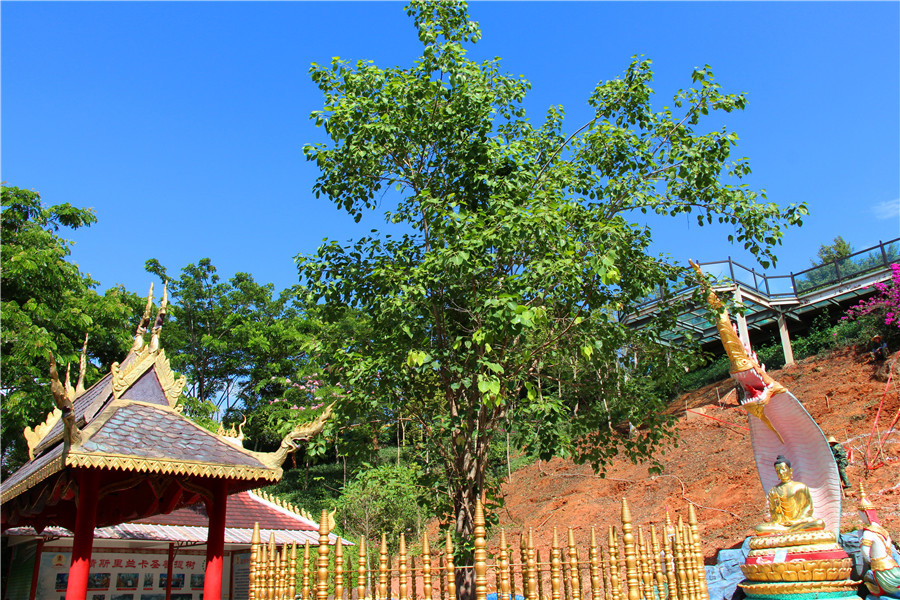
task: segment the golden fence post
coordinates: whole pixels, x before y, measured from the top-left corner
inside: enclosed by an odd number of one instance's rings
[[[487,592],[487,570],[486,535],[484,509],[481,499],[476,499],[474,522],[474,560],[475,582],[475,596],[476,600],[486,600]]]
[[[569,559],[570,567],[570,575],[572,595],[571,596],[573,600],[581,600],[581,579],[579,571],[579,558],[577,548],[575,542],[573,529],[569,527],[568,532]]]
[[[600,564],[598,558],[596,533],[596,529],[592,525],[589,549],[589,571],[591,586],[591,599],[596,600],[599,598],[600,586]]]
[[[680,536],[680,532],[675,527],[673,539],[675,570],[678,586],[678,594],[680,599],[685,600],[689,600],[690,596],[686,576],[686,566],[684,562],[682,543]]]
[[[648,599],[651,600],[655,597],[654,576],[655,562],[653,555],[649,537],[645,538],[642,527],[639,531],[639,542],[641,546],[641,552],[642,556],[645,587],[647,588]]]
[[[456,591],[454,556],[453,558],[454,549],[449,529],[446,534],[446,547],[445,551],[446,557],[446,571],[448,595],[448,600],[456,600]]]
[[[311,550],[309,541],[307,540],[304,545],[304,557],[302,569],[302,600],[311,600],[310,596],[311,592],[310,585],[311,581]]]
[[[288,598],[290,583],[290,576],[289,561],[290,557],[288,544],[287,542],[283,544],[282,555],[282,592],[285,598]],[[293,596],[290,596],[290,600],[293,600]]]
[[[617,533],[613,526],[609,526],[609,547],[610,557],[609,562],[612,596],[613,600],[620,600],[621,596],[621,587],[619,563],[619,557]]]
[[[561,545],[560,550],[560,574],[562,599],[567,600],[572,600],[570,596],[570,587],[569,583],[570,571],[566,554]]]
[[[399,556],[398,560],[399,582],[399,600],[407,600],[408,596],[407,569],[407,554],[406,549],[405,534],[401,532],[399,542]]]
[[[257,587],[256,596],[257,600],[267,600],[268,596],[267,591],[267,558],[266,554],[267,546],[261,543],[258,555],[258,572],[256,586]]]
[[[541,555],[539,549],[535,549],[535,556],[536,579],[537,583],[537,598],[540,600],[544,600],[544,588]]]
[[[695,578],[693,554],[692,545],[688,538],[687,528],[685,527],[681,516],[679,514],[677,529],[683,555],[685,568],[685,574],[687,585],[688,596],[690,600],[696,600],[697,596],[697,588]]]
[[[318,550],[317,569],[316,596],[317,600],[328,600],[329,551],[328,520],[328,516],[327,511],[323,509],[321,513],[321,519],[319,525],[319,533]]]
[[[339,536],[336,541],[335,550],[335,570],[334,593],[334,600],[343,600],[344,576],[344,570],[343,547],[342,542]]]
[[[423,594],[424,600],[432,600],[433,594],[431,563],[431,551],[427,531],[423,534],[422,551],[422,566]]]
[[[523,583],[527,599],[535,600],[538,596],[537,573],[537,556],[534,543],[533,533],[533,529],[529,529],[526,548],[526,573],[523,573],[523,576],[527,575],[527,585]]]
[[[509,564],[507,548],[507,543],[505,531],[501,529],[500,538],[500,548],[497,566],[499,579],[498,600],[514,600],[510,595],[509,572]]]
[[[674,547],[674,529],[671,524],[671,518],[667,509],[666,512],[666,520],[664,529],[663,540],[664,551],[666,555],[665,571],[669,598],[676,600],[680,598],[680,592],[678,588],[678,581],[675,568]]]
[[[282,579],[281,575],[282,567],[282,557],[276,546],[274,565],[274,574],[272,586],[273,586],[274,590],[272,597],[276,600],[282,600],[283,591],[282,588]]]
[[[379,562],[379,584],[378,589],[379,593],[378,598],[381,600],[385,600],[390,599],[388,585],[388,560],[386,534],[382,534]]]
[[[296,596],[297,571],[296,567],[297,559],[297,544],[295,540],[291,545],[289,575],[288,592],[289,600],[294,600]]]
[[[446,600],[446,584],[444,574],[446,570],[446,564],[443,556],[438,556],[437,576],[439,589],[439,596],[440,600]]]
[[[275,590],[275,561],[276,549],[274,532],[270,532],[270,536],[268,544],[267,553],[268,564],[267,565],[267,582],[266,587],[268,600],[274,600]]]
[[[628,600],[641,600],[636,557],[634,536],[632,532],[631,514],[628,506],[627,499],[623,498],[621,515],[623,531],[623,543],[626,567],[626,578],[628,589]]]
[[[612,597],[611,592],[612,589],[610,581],[610,569],[608,568],[607,559],[604,555],[602,546],[598,546],[598,556],[600,564],[603,587],[603,600],[611,600]],[[596,597],[592,600],[598,600]]]
[[[660,546],[655,525],[650,525],[650,546],[654,561],[654,570],[655,584],[659,594],[659,598],[665,598],[667,593],[665,577],[663,571],[663,557],[661,554]]]
[[[697,563],[699,591],[700,598],[708,598],[709,594],[707,584],[705,569],[705,563],[703,555],[696,512],[693,504],[689,504],[689,525]]]
[[[361,536],[359,540],[358,553],[357,576],[357,600],[364,600],[366,588],[366,577],[367,573],[366,568],[366,561],[367,557],[366,552],[366,542],[365,538]]]
[[[559,544],[557,530],[554,526],[550,557],[551,587],[551,596],[552,600],[560,600],[561,596],[560,589],[560,573],[561,569]]]
[[[260,541],[260,532],[258,522],[255,522],[251,539],[250,556],[250,565],[248,577],[248,600],[257,600],[256,595],[256,571]]]
[[[520,566],[519,570],[521,579],[522,590],[522,594],[526,599],[530,599],[527,585],[527,563],[528,559],[527,544],[527,535],[523,532],[520,536],[519,554],[520,552]]]

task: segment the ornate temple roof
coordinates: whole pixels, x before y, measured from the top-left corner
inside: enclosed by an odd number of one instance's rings
[[[165,290],[149,344],[144,341],[152,300],[152,289],[132,347],[121,364],[114,362],[109,373],[87,390],[83,390],[84,358],[78,385],[73,389],[66,374],[65,386],[59,380],[51,355],[51,387],[57,408],[49,414],[46,422],[25,432],[31,460],[0,484],[3,528],[23,524],[67,526],[71,516],[52,509],[56,506],[73,505],[75,480],[69,471],[87,469],[102,470],[105,494],[121,497],[125,491],[140,488],[134,503],[140,507],[132,514],[120,505],[98,516],[98,526],[122,522],[127,519],[171,510],[202,500],[211,479],[229,480],[229,494],[277,482],[282,476],[281,464],[293,445],[288,443],[276,453],[257,453],[242,448],[243,433],[207,431],[181,414],[177,403],[185,384],[185,377],[176,378],[159,343],[167,302]],[[158,496],[155,502],[144,502],[147,490]],[[73,506],[63,513],[75,513]]]

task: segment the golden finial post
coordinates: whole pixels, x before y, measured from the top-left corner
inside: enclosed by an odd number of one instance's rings
[[[689,504],[689,525],[694,551],[697,569],[698,592],[700,596],[704,598],[709,595],[704,564],[705,564],[699,530],[699,525],[695,509],[693,504]]]
[[[591,586],[591,596],[592,600],[599,600],[601,592],[600,593],[601,586],[600,563],[598,556],[598,548],[596,534],[596,528],[592,526],[591,529],[589,551],[588,555],[589,561],[589,571]]]
[[[340,537],[338,537],[335,546],[335,568],[334,591],[334,600],[343,600],[344,576],[344,568],[343,547],[342,542]]]
[[[540,550],[536,548],[535,551],[535,567],[537,587],[537,598],[540,600],[544,600],[545,597],[544,592],[544,580],[542,568],[542,559]]]
[[[520,535],[520,544],[519,548],[520,554],[520,571],[523,595],[527,600],[532,600],[529,595],[528,584],[527,566],[528,560],[527,539],[527,535],[524,533]]]
[[[311,600],[311,549],[309,541],[307,540],[304,545],[304,554],[302,570],[302,600]]]
[[[613,600],[619,600],[621,597],[621,587],[619,561],[619,557],[617,533],[613,526],[609,526],[609,551],[610,553],[609,562],[612,596]]]
[[[366,539],[362,535],[359,540],[358,551],[357,578],[357,600],[364,600],[366,596],[366,573],[366,564],[367,560],[366,547]]]
[[[538,597],[537,572],[537,558],[534,541],[533,529],[529,529],[527,541],[526,553],[527,569],[527,585],[524,585],[527,597],[534,600]]]
[[[634,536],[632,532],[631,514],[628,506],[627,499],[623,498],[621,514],[623,534],[623,542],[626,565],[626,578],[628,589],[628,596],[629,600],[641,600]]]
[[[276,549],[274,532],[270,532],[267,551],[268,564],[266,588],[267,588],[267,596],[268,600],[273,600],[275,593],[275,582],[276,572],[275,568],[276,562]]]
[[[248,600],[258,600],[256,596],[257,570],[258,567],[257,562],[259,559],[259,548],[261,540],[259,526],[258,522],[255,522],[251,539],[250,552],[250,565],[248,577]]]
[[[497,564],[499,579],[498,600],[512,600],[510,593],[509,564],[506,535],[504,530],[501,529],[499,554]]]
[[[679,528],[674,529],[673,541],[675,565],[675,571],[677,579],[679,598],[690,599],[690,594],[687,577],[687,567],[684,560],[684,553]]]
[[[475,594],[476,600],[486,600],[487,594],[487,569],[486,536],[484,509],[481,499],[476,499],[474,522],[474,559],[475,581]]]
[[[266,545],[261,543],[258,558],[256,590],[256,596],[257,600],[268,600],[267,585],[267,566]]]
[[[561,600],[561,567],[559,543],[557,530],[554,526],[550,558],[551,566],[551,596],[552,600]]]
[[[446,547],[445,551],[447,584],[448,592],[448,600],[456,600],[456,594],[455,570],[454,559],[454,549],[450,532],[448,530],[446,534]]]
[[[405,538],[405,534],[401,532],[399,542],[399,557],[398,561],[399,581],[399,600],[408,600],[407,566],[407,554]]]
[[[661,555],[661,549],[655,525],[650,525],[650,541],[653,558],[653,562],[655,569],[655,578],[656,584],[660,597],[664,597],[666,589],[666,581],[663,569],[663,558]]]
[[[579,557],[577,548],[575,544],[574,532],[571,526],[568,530],[569,569],[570,570],[571,590],[571,596],[572,600],[581,600],[581,579],[579,571]]]
[[[271,597],[276,600],[281,600],[283,596],[282,556],[282,553],[278,551],[277,546],[274,553],[275,556],[274,561],[274,575],[272,584],[273,588],[273,593]]]
[[[297,572],[296,568],[297,562],[297,543],[294,541],[291,545],[288,588],[288,596],[290,600],[296,599],[296,594]]]
[[[650,557],[643,530],[640,526],[638,529],[638,563],[641,582],[642,593],[645,598],[653,598],[652,568]]]
[[[328,520],[327,510],[321,510],[321,518],[319,526],[319,537],[317,567],[317,579],[316,592],[317,600],[328,600],[329,551]]]
[[[433,592],[431,560],[431,552],[428,535],[427,531],[423,534],[422,549],[422,564],[423,586],[423,594],[424,600],[431,600],[433,596]]]
[[[386,534],[382,534],[379,561],[379,575],[378,598],[381,600],[385,600],[390,599],[388,585],[388,552]]]

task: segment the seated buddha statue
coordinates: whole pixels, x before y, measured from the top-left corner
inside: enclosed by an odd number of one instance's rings
[[[780,454],[775,461],[774,466],[780,482],[769,490],[767,495],[770,513],[770,520],[754,527],[757,534],[762,535],[824,529],[825,525],[823,521],[815,517],[813,513],[813,504],[809,487],[803,483],[792,480],[792,470],[790,461]]]

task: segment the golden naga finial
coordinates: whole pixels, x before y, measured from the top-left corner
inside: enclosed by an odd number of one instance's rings
[[[50,364],[51,392],[57,407],[61,412],[61,417],[64,423],[64,438],[67,445],[77,445],[81,443],[81,433],[76,426],[74,412],[73,399],[67,392],[67,386],[64,386],[60,381],[55,360],[53,356],[52,352],[48,351]]]
[[[167,280],[164,284],[164,289],[161,302],[152,331],[149,349],[151,353],[159,350],[159,340],[163,325],[167,312],[167,306],[168,302],[167,293]]]
[[[134,341],[130,352],[138,352],[144,347],[144,335],[150,322],[150,312],[152,308],[154,284],[151,282],[150,288],[148,293],[146,305],[141,319],[136,330]]]
[[[74,392],[76,398],[83,394],[85,392],[84,381],[86,370],[86,366],[87,362],[86,357],[87,346],[89,337],[86,332],[84,339],[83,345],[79,361],[79,369],[78,378]]]
[[[296,450],[298,441],[308,441],[320,433],[333,414],[333,409],[334,403],[326,407],[324,411],[311,421],[306,423],[296,425],[289,433],[285,435],[277,451],[269,453],[262,453],[258,454],[261,460],[267,465],[271,467],[280,467],[289,454]]]

